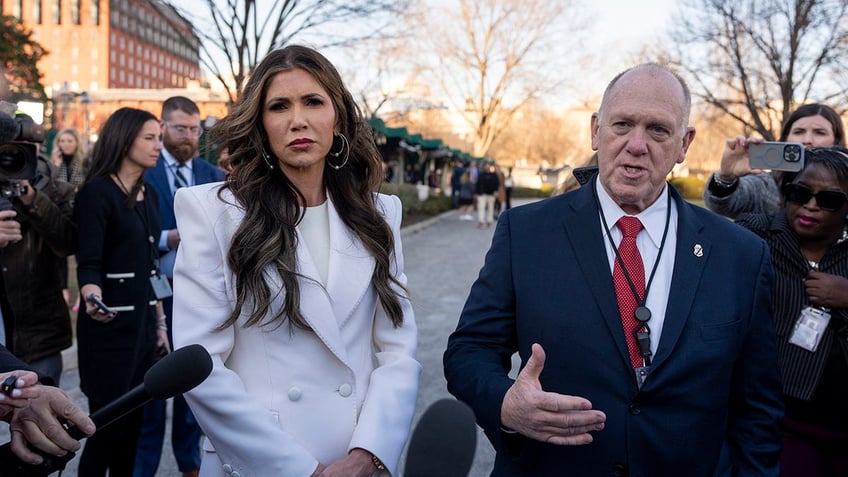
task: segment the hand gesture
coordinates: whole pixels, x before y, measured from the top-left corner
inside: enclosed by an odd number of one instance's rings
[[[4,248],[11,243],[14,243],[22,239],[21,226],[18,221],[12,220],[17,214],[17,212],[13,210],[6,210],[4,211],[0,211],[0,248]]]
[[[603,430],[606,417],[603,412],[592,409],[592,403],[582,397],[563,395],[544,391],[539,380],[545,361],[545,353],[540,344],[533,344],[531,348],[532,353],[525,366],[518,375],[515,382],[506,393],[501,410],[501,421],[503,425],[535,440],[557,445],[583,445],[593,442],[591,431]]]
[[[848,279],[843,277],[826,273],[816,270],[811,270],[808,274],[805,280],[805,288],[811,304],[819,306],[834,308],[848,308]]]
[[[728,182],[732,180],[752,173],[758,173],[761,171],[754,171],[750,168],[748,160],[748,145],[754,143],[761,143],[764,139],[753,137],[749,138],[742,135],[726,139],[726,145],[721,158],[720,167],[718,173],[719,178]]]
[[[103,310],[92,301],[90,297],[93,295],[95,299],[102,301],[102,297],[95,293],[90,293],[85,295],[86,313],[95,320],[105,323],[112,321],[116,317],[116,312],[105,313]]]
[[[30,449],[29,445],[51,455],[61,456],[70,451],[77,451],[80,447],[80,443],[66,432],[63,422],[76,427],[87,435],[91,435],[95,430],[95,424],[60,388],[38,385],[39,397],[30,400],[30,405],[15,411],[10,425],[11,435],[11,450],[23,461],[32,464],[40,464],[44,459]]]

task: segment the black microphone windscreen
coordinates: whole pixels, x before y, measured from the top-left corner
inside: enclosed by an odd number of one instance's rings
[[[471,469],[476,449],[477,437],[476,421],[473,411],[465,404],[454,399],[442,399],[431,405],[424,413],[415,427],[409,444],[404,471],[404,477],[466,477]]]
[[[153,399],[166,399],[186,392],[197,386],[208,377],[212,369],[212,360],[205,348],[198,344],[192,344],[173,351],[163,358],[149,369],[144,376],[144,389]]]

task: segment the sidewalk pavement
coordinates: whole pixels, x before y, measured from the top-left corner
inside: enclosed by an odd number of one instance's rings
[[[471,286],[481,268],[495,228],[478,229],[475,221],[460,221],[457,210],[452,210],[404,228],[401,232],[406,274],[419,330],[419,360],[423,368],[421,376],[415,419],[416,423],[427,407],[440,399],[450,397],[443,374],[442,356],[449,335],[454,329]],[[87,401],[80,390],[76,356],[76,341],[73,346],[63,352],[64,369],[61,386],[78,405],[87,410]],[[484,477],[490,474],[494,460],[494,450],[478,427],[478,440],[474,463],[468,477]],[[168,419],[163,455],[156,477],[180,477],[170,445],[170,419]],[[70,461],[62,477],[77,477],[78,457]],[[8,430],[0,425],[0,442],[8,441]],[[533,201],[518,199],[513,201],[515,207]],[[167,411],[170,417],[170,403]]]

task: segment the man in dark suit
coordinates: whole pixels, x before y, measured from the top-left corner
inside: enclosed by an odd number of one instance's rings
[[[159,243],[161,271],[171,280],[173,276],[174,261],[180,238],[174,214],[174,193],[180,188],[224,180],[224,172],[199,157],[199,139],[202,133],[199,108],[191,99],[180,96],[168,98],[163,104],[161,116],[162,124],[163,149],[155,167],[145,172],[145,180],[151,184],[158,193],[162,232]],[[199,445],[201,431],[182,395],[173,399],[172,426],[172,445],[179,470],[186,476],[197,476],[200,465]],[[147,404],[144,411],[144,420],[138,443],[134,477],[154,477],[161,457],[165,424],[165,401],[157,400]],[[167,326],[170,331],[173,303],[172,298],[165,298],[163,302]]]
[[[766,245],[754,235],[708,211],[686,203],[665,180],[674,165],[682,162],[696,131],[688,126],[690,94],[683,80],[659,64],[645,64],[626,71],[611,81],[591,122],[592,146],[599,153],[599,174],[581,189],[561,196],[506,211],[498,223],[490,250],[445,353],[444,362],[449,391],[471,406],[497,453],[493,476],[758,476],[777,476],[782,406],[770,301],[772,270]],[[513,353],[519,352],[523,368],[514,380],[508,376]]]

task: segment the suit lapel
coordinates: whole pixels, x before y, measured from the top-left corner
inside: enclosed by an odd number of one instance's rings
[[[622,360],[626,362],[629,369],[630,362],[611,274],[606,257],[605,242],[607,238],[602,234],[598,208],[593,192],[594,180],[577,191],[568,211],[563,218],[563,226],[574,251],[575,257],[595,301]]]
[[[332,306],[340,327],[343,326],[350,317],[371,285],[375,264],[375,260],[362,244],[358,237],[345,225],[329,199],[330,247],[327,291],[332,299]]]
[[[151,172],[151,182],[153,182],[158,191],[162,191],[161,195],[165,207],[159,212],[161,213],[174,210],[174,201],[166,170],[166,162],[164,157],[160,154],[155,167]]]
[[[669,357],[677,342],[689,316],[712,245],[711,240],[703,234],[703,224],[692,210],[693,205],[686,203],[673,188],[669,186],[671,193],[677,204],[678,216],[678,231],[673,274],[667,302],[666,317],[656,355],[652,364],[654,368],[658,367]]]

